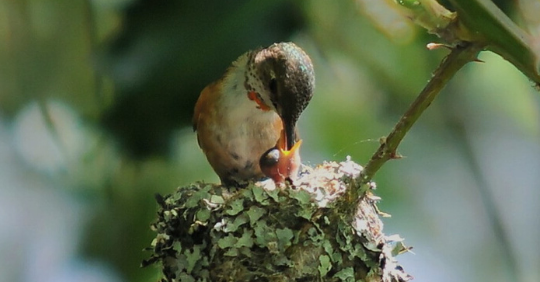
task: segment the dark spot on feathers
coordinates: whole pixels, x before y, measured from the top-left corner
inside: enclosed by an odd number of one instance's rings
[[[252,161],[249,161],[245,164],[244,169],[245,170],[249,170],[253,168],[254,164]]]
[[[229,153],[232,158],[236,160],[239,160],[240,158],[240,157],[237,153],[233,152],[231,152]]]

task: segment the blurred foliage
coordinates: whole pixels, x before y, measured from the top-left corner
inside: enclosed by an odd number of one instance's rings
[[[303,24],[303,14],[293,2],[269,0],[253,2],[245,0],[232,2],[214,1],[168,1],[142,1],[134,3],[123,9],[123,23],[121,31],[108,42],[98,57],[99,67],[109,74],[116,86],[116,99],[113,105],[106,110],[102,118],[102,123],[121,143],[126,152],[135,157],[146,157],[157,154],[166,155],[169,151],[171,133],[176,127],[190,125],[194,104],[199,93],[209,81],[219,78],[229,64],[240,54],[257,46],[265,46],[288,37]]]
[[[343,160],[348,154],[358,163],[365,163],[378,146],[379,138],[387,133],[424,85],[447,51],[426,51],[425,44],[439,40],[417,27],[400,13],[393,1],[319,1],[315,0],[291,1],[280,0],[248,1],[98,0],[90,1],[0,0],[0,118],[2,122],[0,141],[8,143],[17,160],[3,156],[0,164],[18,170],[22,176],[16,192],[30,193],[23,184],[29,177],[48,187],[48,194],[60,193],[86,209],[82,230],[77,233],[80,241],[78,255],[105,262],[126,281],[155,281],[157,269],[137,267],[147,254],[141,251],[154,237],[148,226],[155,216],[156,205],[152,194],[172,192],[175,187],[199,180],[218,181],[197,146],[190,122],[194,101],[205,85],[218,78],[232,61],[247,50],[281,41],[294,41],[312,57],[316,69],[317,85],[315,96],[300,121],[303,160],[312,165],[328,160]],[[418,255],[400,258],[406,270],[420,281],[439,276],[438,281],[508,281],[508,260],[501,256],[500,245],[487,223],[485,210],[475,187],[482,184],[491,187],[498,203],[505,208],[505,222],[511,239],[514,255],[520,259],[515,281],[538,281],[540,274],[536,268],[540,257],[529,248],[540,234],[537,203],[540,181],[537,177],[540,138],[538,94],[520,72],[493,54],[485,53],[480,57],[486,64],[472,64],[461,71],[413,128],[399,149],[404,159],[386,164],[375,179],[384,200],[381,207],[395,216],[386,221],[387,233],[400,232],[415,249]],[[497,1],[507,14],[538,39],[538,7],[533,0]],[[9,176],[0,174],[0,182]]]

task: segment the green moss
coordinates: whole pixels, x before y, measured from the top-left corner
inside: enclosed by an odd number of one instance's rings
[[[394,245],[385,237],[372,191],[368,189],[360,200],[353,200],[347,204],[346,190],[356,183],[353,179],[360,173],[361,167],[350,161],[339,163],[325,163],[303,174],[297,181],[298,185],[276,188],[266,183],[255,183],[241,189],[228,189],[219,185],[196,184],[180,188],[173,194],[165,197],[158,212],[158,219],[151,227],[157,234],[152,244],[153,255],[144,263],[159,262],[163,273],[163,281],[406,281],[411,279],[394,260],[392,251],[399,253],[408,249]]]

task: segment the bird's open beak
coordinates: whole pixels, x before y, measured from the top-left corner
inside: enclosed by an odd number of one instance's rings
[[[299,152],[302,140],[296,142],[293,140],[290,149],[286,148],[289,146],[289,134],[284,130],[280,133],[280,137],[275,147],[269,150],[262,155],[260,161],[260,166],[263,173],[267,176],[271,178],[277,183],[283,183],[288,179],[294,180],[296,177],[300,168],[301,162]],[[293,130],[293,137],[294,139],[294,128]]]
[[[281,132],[280,137],[276,145],[278,149],[279,149],[281,153],[280,155],[287,158],[290,158],[299,152],[299,148],[302,142],[301,141],[295,142],[295,134],[294,129],[290,130],[288,129],[290,128],[286,128]]]

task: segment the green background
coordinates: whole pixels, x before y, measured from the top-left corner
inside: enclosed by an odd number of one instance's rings
[[[448,49],[427,50],[424,45],[437,40],[403,16],[392,1],[284,1],[146,1],[0,0],[0,281],[157,281],[159,274],[156,267],[139,268],[140,262],[150,254],[141,250],[149,246],[154,234],[148,229],[156,213],[155,193],[165,194],[194,181],[218,182],[198,146],[190,122],[195,100],[204,86],[220,77],[230,63],[247,50],[281,41],[293,41],[311,56],[316,70],[316,90],[313,100],[300,119],[299,130],[303,140],[302,161],[312,166],[327,160],[344,160],[347,156],[364,165],[378,147],[379,138],[387,134],[428,80]],[[410,131],[398,151],[405,158],[388,162],[376,176],[377,194],[383,198],[379,208],[393,216],[384,220],[386,235],[399,233],[415,251],[398,257],[405,270],[419,281],[540,281],[540,255],[537,239],[540,235],[540,125],[539,94],[516,68],[492,53],[481,53],[481,63],[471,63],[460,71]],[[538,39],[540,6],[536,0],[501,1],[503,10]]]

